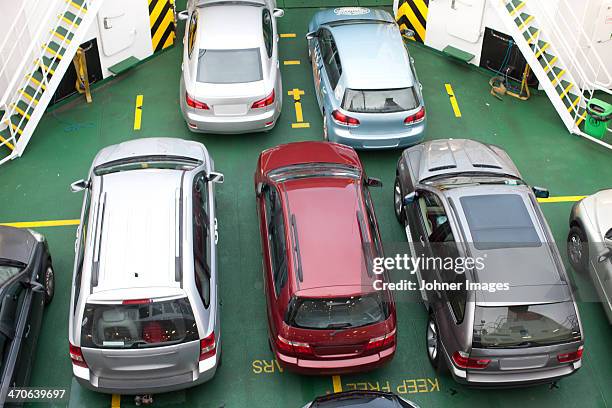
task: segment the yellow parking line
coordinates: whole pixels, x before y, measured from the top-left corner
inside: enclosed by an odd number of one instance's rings
[[[295,103],[296,117],[296,121],[298,122],[302,122],[304,121],[303,117],[303,113],[302,109],[301,102],[296,101]]]
[[[310,124],[306,122],[301,122],[299,123],[294,123],[291,125],[293,129],[300,128],[309,128],[310,126]]]
[[[280,36],[280,38],[296,38],[296,34],[294,33],[281,33]]]
[[[136,102],[135,110],[134,123],[134,130],[140,130],[141,128],[142,117],[143,95],[137,95]]]
[[[0,225],[13,227],[20,228],[31,228],[50,227],[67,226],[80,225],[80,220],[78,219],[67,220],[61,220],[43,221],[21,222],[4,223],[0,223]]]
[[[456,99],[453,88],[450,84],[445,84],[446,89],[448,96],[449,94],[451,104],[455,115],[459,119],[462,115],[458,105],[457,99]]]
[[[561,196],[557,197],[541,198],[536,199],[541,203],[550,203],[569,202],[576,202],[581,200],[585,198],[587,196]]]
[[[117,394],[113,394],[112,397],[111,404],[111,408],[120,408],[121,396]]]
[[[282,63],[285,65],[300,65],[300,61],[298,60],[286,60]]]
[[[332,375],[333,387],[334,393],[342,392],[342,384],[341,379],[339,375],[334,375],[333,377]]]

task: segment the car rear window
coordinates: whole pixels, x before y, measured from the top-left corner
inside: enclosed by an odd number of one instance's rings
[[[413,87],[407,87],[409,88],[380,90],[361,90],[347,89],[345,94],[342,108],[350,112],[365,113],[389,113],[413,110],[419,106],[419,100]]]
[[[257,82],[263,79],[262,66],[260,51],[257,47],[252,49],[230,50],[213,50],[201,49],[199,52],[199,57],[197,73],[197,81],[204,83],[223,84]]]
[[[475,247],[480,250],[507,248],[532,247],[538,247],[542,245],[541,241],[536,231],[531,217],[520,195],[514,194],[499,194],[495,195],[466,196],[459,199],[464,211]]]
[[[292,309],[291,318],[289,324],[296,327],[310,329],[335,329],[364,326],[381,322],[385,320],[388,316],[388,311],[386,305],[382,300],[379,294],[360,296],[347,298],[327,299],[304,299],[298,300]]]
[[[143,348],[169,345],[198,340],[198,332],[191,306],[186,298],[172,300],[137,304],[101,304],[87,303],[82,321],[81,342],[81,347],[98,348]]]
[[[578,319],[573,302],[562,302],[549,304],[518,306],[502,306],[490,307],[476,306],[475,311],[473,345],[477,348],[492,348],[542,346],[580,340],[580,332]]]

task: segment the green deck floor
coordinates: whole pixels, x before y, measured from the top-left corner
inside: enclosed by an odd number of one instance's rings
[[[80,96],[47,112],[23,157],[0,167],[0,222],[78,219],[82,196],[69,193],[69,183],[86,175],[94,154],[104,146],[139,137],[170,136],[205,142],[227,182],[218,189],[220,269],[224,360],[213,381],[185,391],[155,396],[155,405],[171,407],[299,407],[316,396],[333,390],[332,377],[305,377],[279,371],[267,346],[265,301],[262,287],[261,256],[252,177],[259,151],[281,143],[322,139],[322,122],[313,93],[312,77],[304,39],[307,23],[315,9],[291,9],[279,21],[280,33],[297,33],[297,38],[280,39],[281,60],[301,60],[301,65],[281,65],[285,90],[296,88],[306,91],[302,99],[307,129],[291,129],[295,116],[291,99],[285,95],[283,113],[277,126],[271,133],[234,136],[209,136],[190,133],[180,115],[178,101],[181,49],[176,47],[93,90],[94,103],[88,106]],[[426,99],[429,123],[428,138],[467,137],[500,145],[508,151],[529,183],[548,187],[554,196],[586,195],[611,186],[612,155],[604,148],[568,133],[545,95],[536,95],[527,103],[508,98],[501,102],[489,95],[488,75],[423,48],[411,47]],[[398,309],[399,341],[397,356],[388,366],[367,374],[340,377],[342,389],[379,387],[401,393],[423,407],[612,407],[612,329],[598,303],[580,304],[586,339],[584,366],[578,373],[559,382],[557,389],[541,386],[517,390],[492,391],[474,390],[457,385],[447,376],[438,377],[428,363],[424,346],[425,312],[421,305],[402,303]],[[57,279],[56,299],[47,310],[36,356],[32,385],[68,388],[72,407],[110,407],[112,397],[87,391],[72,380],[67,341],[68,310],[75,227],[40,228],[48,238],[55,263]],[[368,175],[382,178],[386,187],[372,190],[384,242],[406,241],[402,229],[395,221],[392,204],[393,179],[399,151],[360,153]],[[543,204],[544,211],[563,255],[570,203]],[[144,97],[142,129],[133,131],[135,99],[141,93]],[[455,118],[444,83],[452,84],[463,117]],[[589,281],[571,272],[581,292],[592,290]],[[134,406],[133,398],[122,397],[121,406]]]

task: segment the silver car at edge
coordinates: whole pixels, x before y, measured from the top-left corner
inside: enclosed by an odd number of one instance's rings
[[[582,273],[589,273],[608,319],[612,325],[612,188],[598,192],[577,202],[572,209],[569,222],[570,228],[567,245],[568,257],[574,269]]]
[[[217,238],[214,185],[223,181],[223,175],[214,171],[214,164],[204,145],[196,142],[165,138],[150,138],[130,141],[102,149],[95,158],[87,179],[71,184],[72,192],[82,191],[85,195],[75,246],[75,259],[69,317],[69,342],[73,374],[80,384],[95,391],[122,394],[150,394],[186,388],[209,380],[214,376],[221,357],[221,341],[216,248]]]
[[[189,0],[188,9],[178,14],[180,20],[187,20],[185,32],[182,71],[180,83],[180,107],[189,129],[195,132],[218,133],[243,133],[272,130],[281,112],[283,94],[278,52],[278,35],[276,18],[284,15],[284,11],[276,8],[276,0],[240,0],[236,1],[214,0]]]
[[[476,387],[511,387],[553,382],[578,370],[582,364],[584,334],[571,286],[557,247],[537,200],[549,196],[548,190],[536,187],[529,187],[506,152],[499,147],[465,139],[444,139],[424,143],[405,150],[398,163],[394,199],[396,216],[405,228],[412,256],[454,261],[447,268],[434,262],[415,272],[419,280],[463,285],[456,290],[428,288],[420,293],[429,315],[424,332],[429,360],[436,369],[444,371],[447,367],[456,381]]]
[[[351,146],[356,149],[380,149],[408,147],[424,140],[427,120],[424,101],[413,60],[403,40],[401,32],[393,17],[386,11],[361,7],[341,7],[317,12],[310,22],[307,36],[317,99],[323,118],[323,133],[326,140]],[[403,34],[410,35],[409,30],[404,30]]]

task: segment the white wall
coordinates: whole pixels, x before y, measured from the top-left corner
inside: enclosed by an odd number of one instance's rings
[[[148,0],[106,0],[98,14],[97,23],[92,29],[92,34],[97,37],[102,71],[105,78],[112,75],[108,68],[132,56],[141,60],[153,55],[151,38],[148,5]],[[104,22],[106,18],[109,29],[104,27]]]
[[[588,61],[592,61],[595,67],[597,60],[594,53],[598,55],[606,69],[612,73],[612,0],[530,0],[527,6],[532,8],[546,40],[549,40],[562,60],[568,64],[571,72],[575,73],[577,68],[572,66],[573,61],[579,62],[590,79],[606,83],[611,80],[597,65],[595,71],[588,69]],[[426,39],[425,44],[440,51],[450,45],[476,56],[470,63],[480,65],[484,33],[486,27],[505,33],[509,32],[495,10],[501,0],[430,0],[429,5]],[[595,43],[593,48],[587,47],[588,43]],[[564,47],[560,41],[565,41],[568,47]],[[553,29],[556,24],[559,29]],[[607,87],[612,88],[612,83]]]
[[[453,0],[432,0],[429,4],[426,38],[425,44],[435,49],[442,50],[449,45],[476,56],[470,63],[480,65],[482,45],[486,26],[501,32],[506,32],[505,26],[499,18],[490,1],[482,0],[456,0],[455,5],[456,10],[452,10]],[[470,20],[470,27],[464,26],[457,29],[458,20]],[[477,32],[476,37],[472,36],[473,32]],[[461,33],[462,32],[466,35],[456,35]],[[462,11],[461,7],[465,7]]]

